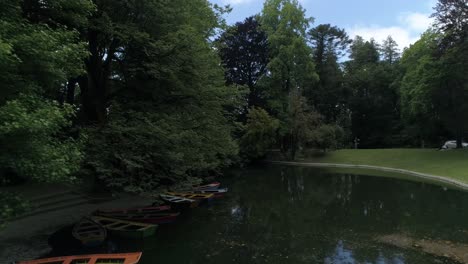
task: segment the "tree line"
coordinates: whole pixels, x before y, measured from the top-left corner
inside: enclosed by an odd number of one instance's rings
[[[70,181],[91,175],[107,186],[140,192],[194,177],[217,173],[222,169],[237,164],[245,164],[263,157],[270,149],[279,149],[284,156],[293,159],[308,149],[328,149],[350,147],[354,139],[359,139],[362,148],[437,145],[444,139],[455,137],[460,145],[465,133],[467,86],[467,3],[462,0],[439,0],[434,15],[437,24],[426,31],[416,43],[400,54],[396,42],[390,37],[382,43],[357,37],[352,40],[344,30],[329,24],[315,25],[297,0],[266,0],[262,12],[228,27],[222,16],[231,9],[211,4],[206,0],[139,1],[135,0],[0,0],[0,146],[0,185],[18,179],[32,179],[38,181]]]

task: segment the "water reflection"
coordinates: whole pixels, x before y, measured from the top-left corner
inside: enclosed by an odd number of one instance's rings
[[[230,194],[210,207],[197,208],[185,219],[173,225],[160,227],[156,237],[139,243],[118,242],[120,250],[144,250],[143,264],[164,263],[304,263],[357,263],[410,264],[451,263],[414,250],[406,250],[375,243],[375,237],[386,234],[401,233],[420,238],[429,237],[435,239],[468,242],[468,236],[461,230],[468,230],[468,211],[461,208],[468,208],[468,194],[451,190],[444,190],[437,186],[394,179],[346,174],[334,174],[315,169],[274,166],[243,171],[240,175],[222,181],[228,185]]]

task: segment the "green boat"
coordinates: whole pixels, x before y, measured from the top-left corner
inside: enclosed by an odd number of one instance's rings
[[[111,235],[118,237],[125,238],[138,239],[142,239],[154,235],[158,225],[152,224],[135,222],[117,219],[107,217],[97,216],[92,216],[91,219],[105,227]]]

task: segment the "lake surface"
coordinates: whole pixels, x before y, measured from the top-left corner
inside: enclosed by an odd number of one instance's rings
[[[397,179],[331,172],[314,168],[274,166],[244,170],[222,179],[223,183],[230,191],[226,197],[206,206],[194,209],[176,223],[160,227],[155,237],[138,242],[114,241],[113,246],[116,251],[143,250],[142,264],[167,263],[325,263],[375,263],[410,264],[455,263],[447,259],[437,258],[414,249],[403,249],[375,242],[375,238],[387,234],[403,234],[413,237],[468,243],[468,193],[444,188],[440,186]]]

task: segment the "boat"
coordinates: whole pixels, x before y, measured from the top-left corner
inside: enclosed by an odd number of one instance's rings
[[[107,236],[107,230],[100,224],[96,222],[88,217],[85,217],[79,221],[73,228],[72,233],[73,237],[80,241],[84,246],[89,247],[96,247],[101,245],[105,240]]]
[[[193,190],[215,190],[219,188],[221,184],[220,182],[214,182],[209,184],[203,185],[193,186]]]
[[[220,189],[210,190],[197,190],[191,191],[188,193],[201,194],[213,194],[214,196],[214,198],[219,198],[223,196],[228,192],[228,188],[218,188]]]
[[[205,200],[210,200],[215,197],[214,196],[213,194],[192,193],[167,192],[166,194],[189,199],[196,200],[204,201]]]
[[[100,216],[92,216],[91,219],[105,227],[112,235],[124,238],[129,238],[140,239],[154,235],[158,225],[153,224],[136,222],[113,218]]]
[[[170,204],[175,207],[181,209],[189,207],[190,208],[194,208],[198,206],[200,202],[200,200],[191,199],[183,197],[173,195],[165,194],[160,194],[160,198],[165,202]]]
[[[134,253],[108,254],[81,255],[75,256],[67,256],[48,258],[26,261],[15,262],[18,264],[137,264],[141,258],[142,252],[136,252]]]
[[[93,213],[96,215],[113,218],[131,221],[145,223],[160,224],[164,224],[174,222],[180,214],[179,212],[171,211],[171,206],[165,205],[167,206],[159,206],[136,208],[128,209],[110,210],[104,211],[100,210]]]

